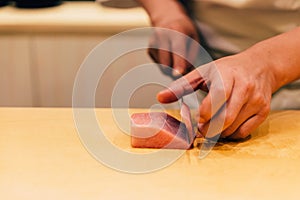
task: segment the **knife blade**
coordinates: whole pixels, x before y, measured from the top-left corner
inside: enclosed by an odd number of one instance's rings
[[[181,100],[181,109],[180,111],[181,117],[187,128],[190,142],[191,145],[192,143],[194,147],[199,147],[200,149],[199,157],[200,159],[204,159],[211,151],[218,141],[219,137],[219,136],[213,138],[197,137],[195,136],[199,135],[203,135],[199,132],[197,135],[195,131],[196,130],[198,130],[197,124],[195,125],[193,125],[192,120],[191,110],[188,105],[184,102],[184,97],[182,97]]]
[[[196,136],[192,122],[191,111],[188,105],[184,102],[183,98],[181,98],[181,107],[180,112],[181,118],[187,129],[188,133],[189,141],[190,145],[192,145]]]
[[[201,159],[204,159],[211,151],[216,144],[219,138],[219,136],[215,138],[195,137],[198,135],[203,135],[200,133],[201,134],[196,134],[195,130],[198,130],[197,123],[195,124],[197,125],[193,125],[191,115],[191,110],[190,108],[184,101],[185,96],[184,96],[182,97],[181,98],[181,105],[180,114],[183,121],[186,125],[187,126],[190,144],[192,145],[193,143],[194,147],[196,147],[200,146],[200,152],[198,157]],[[176,80],[177,78],[170,76],[173,80]]]

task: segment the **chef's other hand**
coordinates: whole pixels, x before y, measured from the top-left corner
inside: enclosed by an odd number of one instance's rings
[[[163,73],[172,76],[173,78],[177,78],[181,75],[183,75],[189,72],[193,69],[192,63],[196,58],[198,50],[199,52],[198,35],[197,31],[192,21],[189,17],[185,15],[181,15],[180,17],[175,16],[171,16],[167,17],[167,14],[163,20],[159,20],[158,22],[153,22],[153,25],[158,28],[154,30],[154,32],[150,39],[148,52],[151,58],[156,62],[160,64],[160,68]]]
[[[140,4],[147,12],[150,18],[152,26],[159,28],[154,30],[153,36],[150,37],[149,54],[154,61],[162,65],[159,65],[162,72],[174,78],[178,78],[179,76],[187,73],[192,70],[193,63],[197,56],[199,46],[198,33],[194,23],[188,15],[188,12],[180,1],[176,0],[137,0]],[[170,30],[169,32],[165,30]],[[180,53],[173,53],[178,52]]]
[[[247,51],[233,56],[226,57],[199,67],[171,84],[169,88],[160,92],[157,97],[160,102],[165,103],[173,102],[181,97],[194,91],[200,89],[208,92],[207,96],[202,101],[199,108],[200,115],[198,127],[200,132],[208,138],[216,136],[220,134],[220,138],[240,139],[245,138],[265,120],[270,110],[270,105],[271,97],[275,84],[274,74],[267,64],[253,54]],[[221,123],[221,128],[216,130],[213,127]],[[210,124],[212,125],[209,129]]]

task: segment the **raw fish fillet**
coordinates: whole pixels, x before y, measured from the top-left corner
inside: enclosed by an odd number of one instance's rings
[[[163,112],[136,113],[131,116],[131,143],[132,147],[141,148],[156,148],[179,149],[189,149],[195,138],[195,134],[192,127],[191,120],[190,112],[188,107],[184,104],[181,111],[182,118],[185,124],[173,117]]]

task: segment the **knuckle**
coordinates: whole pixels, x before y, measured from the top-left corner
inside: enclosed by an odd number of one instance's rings
[[[262,121],[265,120],[270,112],[270,105],[268,106],[266,106],[262,108],[258,114],[258,115],[261,119]]]
[[[211,117],[209,113],[211,112],[206,112],[206,109],[202,108],[200,108],[200,115],[199,120],[203,120],[205,122],[209,121]]]
[[[247,98],[248,100],[249,94],[247,87],[243,87],[245,88],[241,88],[239,92],[239,95],[243,98]]]
[[[230,112],[226,114],[225,123],[224,122],[225,127],[229,127],[232,123],[233,125],[233,123],[235,120],[235,116],[231,113]]]
[[[263,94],[260,93],[252,96],[252,101],[254,105],[257,105],[261,107],[265,107],[267,104],[267,102],[263,95]]]
[[[271,109],[270,104],[271,103],[266,103],[261,111],[264,115],[268,115]]]
[[[261,116],[266,117],[269,113],[271,109],[270,102],[270,101],[263,96],[261,95],[256,95],[255,97],[254,95],[253,106],[257,106],[259,109],[258,115],[259,114]]]
[[[177,23],[172,23],[168,25],[167,28],[173,30],[181,32],[184,32],[184,29],[181,24]]]
[[[245,89],[247,93],[254,90],[255,86],[255,85],[254,81],[250,80],[247,80],[245,83]]]
[[[232,82],[230,81],[226,81],[222,84],[217,84],[214,89],[216,90],[214,91],[218,94],[219,98],[229,99],[232,93]]]
[[[255,84],[252,82],[254,81],[246,80],[244,82],[243,80],[243,85],[240,87],[239,92],[241,97],[245,98],[249,98],[250,94],[253,94],[253,92],[255,89]]]
[[[266,103],[263,96],[261,95],[256,95],[254,99],[257,104],[264,107]]]

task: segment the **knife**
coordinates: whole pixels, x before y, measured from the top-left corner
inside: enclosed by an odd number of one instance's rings
[[[191,115],[191,111],[189,107],[184,101],[184,97],[182,97],[181,100],[181,108],[180,113],[182,120],[185,124],[187,128],[188,132],[189,140],[191,145],[193,144],[194,147],[199,147],[200,149],[199,157],[200,159],[204,159],[211,151],[218,141],[219,137],[219,136],[211,138],[199,137],[195,137],[201,135],[203,135],[199,132],[197,125],[193,125]],[[196,134],[195,130],[197,130],[198,132],[198,134]]]
[[[189,141],[191,145],[192,146],[201,148],[200,149],[199,158],[202,159],[204,159],[211,151],[217,142],[219,138],[219,136],[213,138],[197,137],[197,135],[202,135],[199,131],[197,125],[197,124],[193,126],[191,115],[191,111],[189,106],[184,102],[184,97],[185,96],[181,97],[181,106],[180,113],[182,120],[185,124],[187,128],[188,131]],[[173,80],[177,80],[176,79],[174,76],[170,75],[170,76]],[[196,130],[200,133],[198,134],[196,134],[195,130]]]
[[[184,102],[183,98],[181,98],[181,107],[180,112],[181,118],[187,129],[189,141],[189,145],[190,143],[191,147],[193,143],[195,138],[196,138],[196,134],[194,130],[195,130],[192,123],[191,111],[188,105]]]

